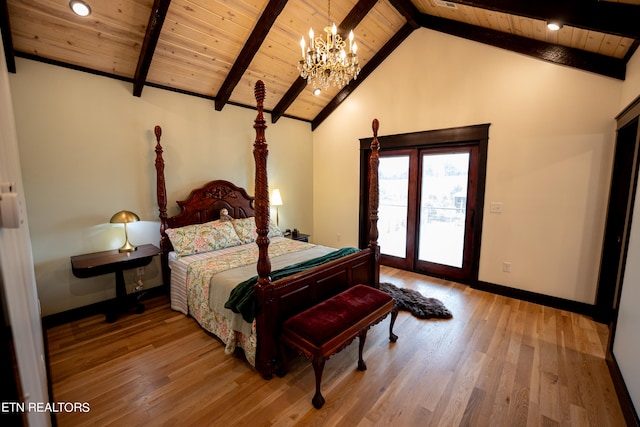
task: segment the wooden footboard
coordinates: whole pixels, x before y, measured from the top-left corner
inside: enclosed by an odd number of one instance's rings
[[[372,285],[378,281],[374,275],[376,262],[375,252],[368,248],[359,252],[289,277],[273,282],[265,286],[256,285],[255,291],[258,304],[257,311],[256,325],[258,341],[256,359],[256,369],[267,379],[271,378],[281,367],[278,350],[278,338],[281,332],[281,327],[285,320],[357,284],[365,284]]]

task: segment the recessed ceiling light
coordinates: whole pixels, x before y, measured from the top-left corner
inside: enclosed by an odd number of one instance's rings
[[[72,0],[68,3],[73,12],[78,15],[84,17],[90,15],[91,11],[91,9],[89,5],[85,2],[81,0]]]
[[[548,21],[547,23],[547,27],[548,29],[553,31],[557,31],[562,28],[562,24],[556,21]]]
[[[319,96],[321,92],[321,89],[319,88],[315,88],[317,89],[314,89],[313,93],[315,96]]]

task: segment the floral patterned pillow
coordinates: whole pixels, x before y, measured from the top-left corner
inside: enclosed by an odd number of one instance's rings
[[[191,225],[174,229],[167,229],[166,232],[173,246],[176,253],[179,257],[221,249],[232,246],[240,245],[242,243],[231,222],[213,221],[208,223]]]
[[[275,222],[271,221],[270,220],[268,237],[282,237],[283,235],[282,231],[278,227]]]
[[[254,242],[257,238],[256,226],[255,221],[255,217],[250,217],[248,218],[241,218],[232,220],[233,225],[238,236],[243,244]],[[268,237],[274,237],[283,235],[281,231],[278,227],[274,222],[270,222],[269,226],[269,230]]]

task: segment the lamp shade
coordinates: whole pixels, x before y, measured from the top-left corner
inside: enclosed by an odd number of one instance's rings
[[[271,196],[271,205],[274,206],[279,206],[283,205],[283,203],[279,189],[274,189]]]
[[[134,213],[130,211],[123,210],[119,212],[118,212],[111,217],[110,222],[111,223],[127,223],[136,222],[140,220],[140,218]]]
[[[129,242],[128,237],[127,227],[127,223],[136,222],[141,219],[134,213],[130,211],[123,210],[123,211],[118,212],[111,217],[110,223],[124,223],[125,238],[125,242],[123,246],[119,248],[119,252],[131,252],[136,250],[137,248]]]

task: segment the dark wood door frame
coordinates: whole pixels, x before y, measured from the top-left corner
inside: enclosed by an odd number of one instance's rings
[[[637,184],[640,161],[640,96],[616,118],[617,126],[616,145],[609,198],[597,292],[594,310],[594,319],[603,323],[610,323],[611,336],[610,341],[614,334],[622,282],[624,275]]]
[[[471,263],[471,274],[468,284],[475,285],[478,279],[478,275],[481,243],[486,172],[488,145],[488,133],[490,124],[483,124],[452,128],[383,136],[378,137],[380,144],[380,151],[430,147],[450,147],[476,145],[478,149],[478,169],[477,196],[476,200],[477,208],[473,218],[473,247]],[[367,225],[369,216],[367,199],[368,189],[367,175],[370,146],[372,138],[361,138],[360,143],[360,182],[359,243],[360,247],[366,247],[368,231]]]

